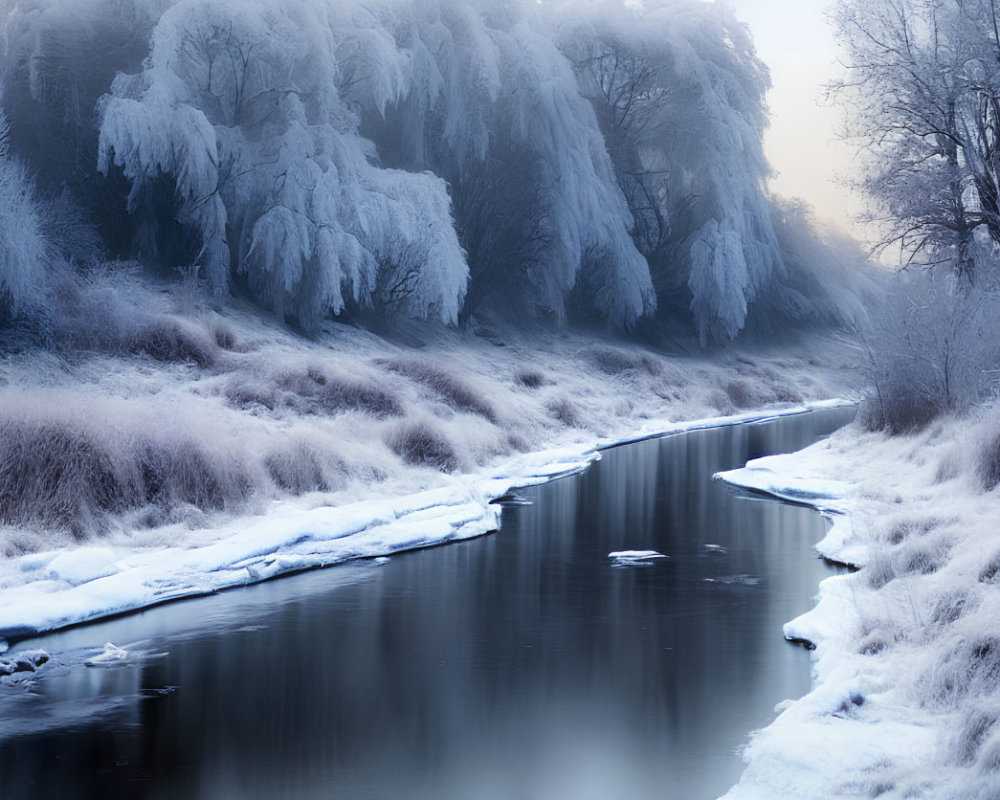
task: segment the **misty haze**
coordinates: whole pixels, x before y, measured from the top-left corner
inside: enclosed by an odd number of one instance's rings
[[[1000,410],[1000,0],[835,0],[826,11],[762,0],[747,14],[722,0],[0,0],[0,797],[697,799],[1000,798]],[[790,57],[772,71],[754,46],[761,27],[768,52],[800,51],[808,40],[838,53],[823,86],[838,120],[802,108],[801,139],[839,139],[852,160],[841,189],[862,204],[856,219],[830,219],[826,187],[788,198],[768,156],[790,136]],[[774,157],[787,170],[810,144],[796,141]],[[781,133],[765,149],[773,95]]]

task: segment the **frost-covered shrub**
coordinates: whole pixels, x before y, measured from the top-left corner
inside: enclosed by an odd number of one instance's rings
[[[178,522],[210,526],[206,515],[217,512],[246,513],[260,507],[261,501],[309,492],[339,490],[354,480],[373,482],[386,477],[380,460],[389,458],[380,443],[371,452],[357,445],[342,448],[340,438],[320,425],[288,423],[277,430],[252,417],[221,409],[214,399],[131,400],[90,398],[82,402],[79,395],[37,390],[30,393],[6,389],[0,396],[0,525],[85,538],[120,526],[132,529]],[[453,470],[459,462],[454,449],[434,428],[431,442],[420,443],[418,425],[401,438],[411,461]],[[44,537],[16,542],[0,529],[0,547],[46,547]]]
[[[288,409],[300,414],[332,415],[349,410],[363,411],[379,418],[402,415],[402,406],[396,395],[372,376],[357,378],[336,374],[315,365],[302,370],[285,370],[274,373],[255,374],[249,371],[243,371],[231,377],[224,390],[225,396],[231,405],[244,409],[259,406],[271,411],[279,408]]]
[[[939,596],[931,615],[932,622],[939,624],[952,624],[978,605],[976,597],[967,591],[958,589],[946,592]]]
[[[580,412],[576,405],[567,397],[558,397],[548,402],[546,406],[547,409],[555,420],[568,427],[578,427],[581,425]]]
[[[202,367],[210,367],[217,362],[219,347],[215,337],[203,327],[182,318],[163,315],[143,321],[126,340],[126,347],[132,353],[146,355],[158,361],[169,363],[192,363]]]
[[[40,525],[71,530],[78,538],[103,529],[107,516],[149,505],[170,506],[189,504],[204,510],[216,510],[245,501],[254,485],[251,466],[228,458],[209,442],[175,432],[168,436],[143,430],[137,420],[120,420],[120,427],[87,419],[84,413],[43,407],[29,410],[22,405],[12,413],[9,399],[0,423],[0,523],[23,526]]]
[[[392,450],[404,461],[410,464],[430,467],[447,472],[454,472],[458,467],[458,458],[454,447],[446,435],[435,425],[428,421],[405,422],[390,434],[387,442]]]
[[[946,411],[966,409],[986,396],[995,382],[995,371],[1000,362],[1000,346],[993,332],[993,321],[1000,317],[1000,296],[953,283],[950,278],[926,273],[897,277],[881,306],[873,311],[863,333],[869,389],[859,417],[868,430],[882,430],[894,435],[918,430]]]
[[[47,304],[51,268],[55,259],[55,254],[43,229],[43,223],[30,174],[22,162],[10,156],[0,157],[0,319],[43,313]]]
[[[464,292],[468,269],[451,220],[450,200],[444,182],[434,176],[379,168],[372,163],[372,146],[359,134],[355,108],[338,93],[345,67],[340,60],[352,26],[339,4],[301,0],[279,6],[257,1],[234,4],[225,0],[178,0],[157,19],[151,51],[138,75],[119,74],[101,104],[99,167],[106,174],[116,165],[130,182],[129,210],[140,214],[162,175],[172,180],[179,221],[193,227],[201,237],[200,263],[216,292],[228,287],[231,269],[264,305],[310,329],[325,313],[342,311],[346,302],[371,303],[377,288],[391,294],[391,302],[410,314],[455,322]]]
[[[1000,431],[991,431],[980,444],[976,469],[982,488],[990,492],[1000,484]]]
[[[630,350],[605,346],[590,348],[585,354],[586,358],[604,374],[615,376],[630,372],[644,373],[650,375],[658,375],[661,371],[661,366],[655,359],[650,356]]]
[[[908,576],[928,575],[936,572],[946,564],[950,550],[950,543],[946,540],[904,539],[900,544],[889,549],[881,548],[875,549],[869,562],[863,570],[868,584],[872,589],[879,589],[895,579]]]
[[[497,422],[496,411],[484,397],[463,379],[443,368],[424,360],[405,360],[398,359],[382,362],[387,369],[402,375],[430,389],[439,396],[447,405],[456,410],[478,415],[491,422]]]
[[[873,589],[880,589],[895,579],[898,575],[894,558],[885,551],[880,549],[874,551],[869,562],[864,568],[864,576],[869,586]]]
[[[534,370],[524,370],[517,373],[514,378],[516,383],[520,386],[531,389],[539,388],[547,382],[543,374]]]
[[[747,408],[759,406],[761,402],[760,396],[747,381],[737,379],[737,380],[728,381],[723,387],[726,394],[737,409]]]
[[[967,697],[980,698],[994,693],[1000,681],[1000,639],[989,635],[982,635],[974,638],[962,639],[948,652],[944,655],[942,660],[932,671],[927,684],[929,691],[927,702],[943,707],[950,707]]]
[[[961,721],[961,726],[955,735],[952,747],[952,752],[955,762],[962,765],[970,765],[976,761],[983,744],[997,728],[997,724],[1000,719],[1000,715],[994,708],[978,708],[967,713]]]
[[[285,450],[273,452],[266,456],[264,463],[270,477],[280,489],[295,495],[316,491],[328,491],[331,487],[327,477],[328,464],[324,465],[324,461],[330,460],[322,457],[315,447],[303,441],[294,443]]]
[[[748,311],[747,328],[762,333],[776,333],[795,326],[827,326],[856,329],[867,322],[866,306],[882,293],[888,274],[870,264],[860,245],[842,233],[822,224],[802,201],[771,197],[770,212],[782,264],[757,294]]]
[[[980,572],[978,580],[984,583],[1000,583],[1000,551],[997,551],[986,563]]]
[[[982,774],[990,777],[996,780],[997,776],[1000,776],[1000,731],[989,737],[980,747],[979,769]]]

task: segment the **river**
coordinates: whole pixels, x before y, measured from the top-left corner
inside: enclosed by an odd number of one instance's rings
[[[806,694],[810,685],[809,653],[782,640],[781,624],[811,607],[819,582],[835,570],[812,555],[825,523],[809,509],[735,495],[710,476],[759,455],[800,449],[850,420],[852,410],[827,410],[755,424],[696,431],[611,449],[586,472],[517,492],[527,502],[504,507],[502,532],[478,540],[310,573],[163,607],[25,642],[54,655],[33,680],[0,684],[0,796],[7,798],[342,798],[349,800],[707,800],[726,792],[743,770],[737,750],[751,731],[771,722],[777,702]],[[670,557],[645,566],[615,566],[607,554],[626,549],[654,549]],[[86,666],[107,640],[126,648],[129,657],[111,666]]]

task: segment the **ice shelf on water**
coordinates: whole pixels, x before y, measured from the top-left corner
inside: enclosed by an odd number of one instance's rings
[[[0,561],[0,641],[18,639],[187,597],[203,595],[308,569],[324,567],[358,559],[377,559],[396,553],[484,535],[498,529],[501,508],[491,501],[508,494],[512,488],[540,483],[583,470],[600,456],[601,449],[675,433],[754,421],[847,405],[844,401],[832,400],[767,411],[685,422],[653,421],[637,434],[520,455],[481,474],[442,476],[440,488],[334,507],[300,508],[288,503],[263,516],[238,520],[224,527],[195,532],[188,540],[202,540],[205,545],[155,547],[93,546],[38,553]]]

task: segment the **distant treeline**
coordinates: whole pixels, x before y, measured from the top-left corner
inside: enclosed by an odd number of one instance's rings
[[[484,308],[551,318],[592,317],[630,328],[643,318],[678,321],[707,342],[799,324],[847,324],[858,314],[864,258],[849,240],[818,229],[803,206],[769,196],[762,145],[769,78],[746,28],[724,4],[674,0],[653,3],[480,0],[22,0],[9,9],[1,28],[4,129],[0,134],[0,310],[8,319],[51,315],[55,275],[85,271],[109,259],[130,259],[195,276],[213,293],[236,291],[309,331],[325,316],[373,311],[462,322]]]

